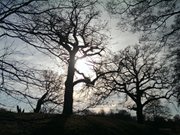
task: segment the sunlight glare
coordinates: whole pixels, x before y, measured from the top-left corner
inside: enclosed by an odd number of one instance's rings
[[[77,61],[75,66],[77,70],[81,72],[82,73],[83,73],[88,76],[91,75],[92,75],[92,66],[88,61],[88,60],[84,58],[85,59],[80,59]]]

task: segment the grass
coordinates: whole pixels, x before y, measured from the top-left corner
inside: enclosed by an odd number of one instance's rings
[[[143,135],[155,135],[155,131],[153,134],[153,130],[148,126],[138,124],[135,122],[121,121],[123,120],[108,117],[104,116],[79,116],[75,115],[68,117],[62,115],[52,114],[38,114],[28,113],[20,114],[9,112],[0,112],[0,135],[136,135],[134,134]]]

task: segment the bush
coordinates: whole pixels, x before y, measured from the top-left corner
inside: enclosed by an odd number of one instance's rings
[[[0,108],[0,112],[8,112],[8,110],[4,108]]]
[[[125,110],[119,110],[119,111],[115,113],[113,112],[109,113],[110,118],[111,117],[115,117],[119,119],[126,120],[133,120],[133,118],[130,113]]]

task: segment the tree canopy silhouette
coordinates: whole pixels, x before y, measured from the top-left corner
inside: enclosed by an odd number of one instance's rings
[[[153,41],[154,43],[158,41],[161,43],[172,46],[175,46],[179,44],[179,29],[180,31],[179,23],[180,19],[179,15],[180,15],[179,1],[175,0],[150,0],[145,1],[141,0],[114,0],[108,2],[107,7],[110,13],[118,15],[120,15],[120,18],[119,25],[124,27],[127,29],[129,28],[134,31],[142,31],[143,33],[142,40],[149,41]]]
[[[45,53],[49,53],[67,64],[67,77],[65,83],[65,87],[64,104],[63,113],[68,115],[73,113],[73,96],[74,86],[80,83],[89,83],[89,79],[82,73],[75,69],[75,65],[78,59],[82,59],[86,57],[101,56],[101,52],[105,49],[104,45],[106,36],[100,32],[104,29],[105,24],[103,24],[98,21],[97,20],[100,14],[96,6],[98,1],[96,0],[89,1],[89,0],[69,0],[65,1],[61,1],[56,3],[52,2],[41,6],[37,4],[30,6],[28,10],[33,12],[22,16],[18,16],[18,20],[15,20],[11,26],[8,26],[11,33],[12,33],[13,37],[17,37],[24,41],[30,45]],[[81,75],[83,78],[76,80],[73,78],[76,73]],[[35,12],[35,14],[32,13]]]
[[[99,72],[107,72],[101,77],[102,87],[104,87],[104,91],[99,91],[95,94],[105,97],[114,94],[121,93],[125,95],[125,101],[132,101],[126,106],[130,109],[135,110],[137,115],[137,119],[139,123],[143,123],[144,119],[143,112],[143,108],[150,103],[160,99],[168,99],[174,94],[172,90],[172,86],[173,80],[171,80],[171,75],[168,68],[165,63],[167,62],[164,60],[159,61],[158,57],[159,57],[157,50],[152,47],[148,46],[142,46],[136,45],[131,47],[128,47],[121,51],[111,59],[101,68]]]
[[[0,3],[0,38],[1,42],[0,53],[0,73],[1,71],[0,78],[0,82],[1,80],[0,87],[0,91],[7,94],[15,99],[18,99],[18,95],[20,95],[24,97],[25,98],[30,97],[28,98],[33,98],[29,95],[28,95],[15,87],[15,86],[20,85],[20,87],[24,87],[21,89],[26,89],[30,83],[35,85],[34,81],[36,80],[33,74],[30,70],[30,69],[25,68],[24,63],[21,61],[16,60],[13,56],[17,53],[15,48],[12,43],[8,42],[8,40],[12,38],[9,37],[18,37],[13,34],[12,29],[15,24],[14,25],[14,20],[16,20],[16,17],[31,13],[31,12],[28,7],[29,7],[35,3],[36,3],[36,0],[25,0],[27,1],[21,0],[1,0]],[[14,26],[14,30],[15,32],[15,28]]]
[[[118,24],[120,27],[126,30],[128,29],[134,32],[138,32],[142,33],[142,34],[139,41],[144,43],[142,44],[150,44],[155,45],[161,49],[162,47],[166,47],[168,48],[167,52],[171,54],[169,55],[174,55],[179,54],[179,48],[180,38],[179,40],[180,32],[180,4],[178,0],[122,0],[124,1],[118,0],[112,0],[114,1],[109,1],[107,4],[107,8],[110,13],[116,16],[119,16],[120,20]],[[174,66],[176,75],[176,79],[179,76],[178,71],[179,62],[177,62],[179,58],[175,59],[177,60],[174,59],[174,64],[170,66]],[[180,101],[180,91],[178,87],[179,83],[179,79],[177,79],[175,83],[177,85],[177,89],[175,91],[177,94],[176,98],[177,96],[178,101]]]

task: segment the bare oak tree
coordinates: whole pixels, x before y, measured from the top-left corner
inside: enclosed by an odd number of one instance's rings
[[[43,7],[38,10],[39,14],[32,14],[32,13],[21,16],[18,16],[18,21],[14,21],[13,25],[8,25],[7,29],[8,29],[13,33],[13,37],[17,37],[21,39],[27,43],[46,53],[48,52],[54,56],[67,64],[67,76],[65,84],[65,88],[64,103],[63,113],[68,115],[73,113],[73,96],[74,86],[80,83],[89,83],[89,79],[83,74],[75,69],[75,65],[78,59],[81,59],[87,57],[100,56],[102,51],[104,50],[104,46],[103,42],[105,41],[106,37],[105,35],[101,34],[101,30],[105,29],[103,24],[97,21],[100,14],[96,9],[97,0],[91,0],[93,1],[85,0],[76,0],[78,1],[70,0],[55,3],[51,2]],[[81,75],[83,78],[79,80],[75,80],[74,76],[76,73]],[[41,9],[46,12],[41,12],[40,13]]]
[[[52,71],[46,70],[44,70],[42,74],[42,77],[41,82],[42,86],[40,87],[39,88],[42,93],[41,97],[38,98],[36,106],[34,110],[35,113],[39,113],[41,110],[43,105],[51,104],[51,107],[53,103],[55,106],[59,106],[62,105],[63,101],[63,92],[62,94],[63,88],[63,84],[62,86],[63,81],[63,77]]]
[[[157,45],[159,47],[168,47],[168,48],[167,52],[171,55],[175,55],[179,53],[179,48],[180,38],[179,40],[180,32],[180,4],[178,0],[115,0],[107,2],[107,7],[108,11],[114,15],[119,16],[120,20],[118,25],[122,27],[121,28],[129,29],[133,31],[134,32],[141,32],[143,33],[140,39],[140,41],[145,43],[149,43],[153,45]],[[179,66],[177,60],[179,59],[173,60],[174,64],[170,65],[175,67],[175,73],[179,72],[177,67]],[[176,89],[178,102],[179,100],[180,91],[179,88],[179,83],[176,83],[180,80],[178,79],[177,79],[175,83],[176,84],[178,89]],[[174,77],[178,78],[178,73]]]
[[[106,96],[120,93],[124,93],[125,97],[125,101],[131,101],[127,107],[136,111],[137,119],[139,123],[143,123],[144,119],[143,112],[143,108],[148,104],[152,102],[163,98],[168,100],[173,94],[171,83],[173,82],[170,78],[168,70],[171,70],[166,67],[165,61],[161,59],[158,59],[158,53],[152,47],[148,46],[140,46],[136,45],[134,46],[125,48],[112,58],[111,63],[105,66],[105,71],[100,72],[108,72],[101,79],[104,84],[104,92],[98,92],[97,94]]]

